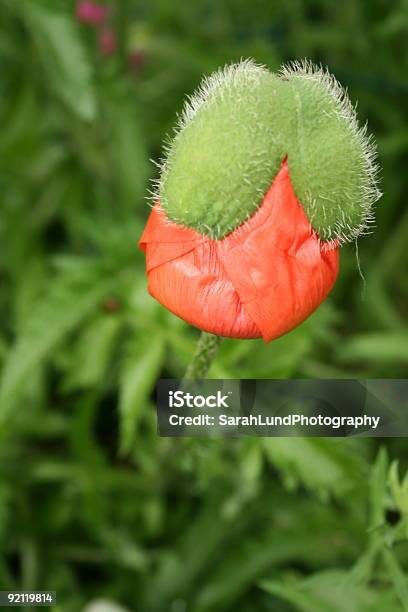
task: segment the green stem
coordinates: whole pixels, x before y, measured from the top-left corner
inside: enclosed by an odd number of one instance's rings
[[[196,349],[193,358],[186,371],[184,379],[194,379],[205,378],[210,366],[218,351],[221,340],[221,337],[206,332],[202,332],[198,341]]]

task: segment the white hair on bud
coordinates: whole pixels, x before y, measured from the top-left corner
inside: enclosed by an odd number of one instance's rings
[[[314,81],[323,86],[327,93],[334,99],[339,117],[345,120],[361,148],[363,168],[367,178],[366,183],[363,188],[363,196],[359,204],[361,213],[361,223],[357,226],[351,227],[344,216],[343,222],[336,222],[332,228],[326,244],[330,249],[330,242],[337,244],[354,241],[358,236],[370,234],[370,225],[374,223],[374,204],[381,198],[382,194],[378,188],[379,166],[377,162],[377,148],[373,136],[367,134],[367,123],[360,127],[358,123],[356,109],[350,101],[347,91],[329,71],[328,68],[324,68],[315,64],[309,60],[305,59],[301,61],[293,61],[283,65],[278,74],[283,79],[290,80],[293,76],[297,76]]]
[[[290,81],[294,76],[310,80],[322,86],[335,102],[335,112],[339,118],[345,121],[361,151],[361,167],[362,193],[360,201],[356,203],[360,211],[360,223],[356,226],[345,212],[332,226],[325,229],[325,239],[321,242],[323,250],[329,250],[343,243],[355,241],[357,237],[369,233],[370,227],[374,222],[374,204],[382,195],[377,186],[379,169],[377,162],[377,151],[373,137],[367,134],[367,125],[359,126],[355,107],[351,103],[346,90],[328,70],[305,59],[301,61],[294,61],[283,65],[277,75],[281,79]],[[155,202],[159,199],[159,194],[163,193],[168,174],[171,169],[171,158],[181,134],[194,119],[204,104],[214,101],[222,101],[224,92],[243,80],[249,84],[258,80],[264,74],[269,72],[268,68],[249,58],[239,62],[228,65],[209,76],[203,78],[197,90],[187,98],[174,130],[174,137],[166,139],[163,147],[164,157],[154,164],[159,168],[159,178],[153,180],[151,194],[148,198]],[[335,186],[332,195],[320,198],[332,204],[336,201]],[[316,202],[311,193],[309,204],[312,218]],[[326,209],[324,205],[319,207],[324,217],[326,216]],[[183,223],[182,219],[173,218],[174,222]],[[243,182],[248,180],[243,173]],[[260,198],[265,194],[261,189]],[[231,231],[238,228],[231,227]]]
[[[169,170],[168,160],[180,134],[193,120],[204,103],[207,103],[215,94],[222,95],[222,91],[224,87],[233,86],[237,79],[244,75],[248,83],[257,78],[261,73],[268,72],[267,67],[257,63],[251,59],[242,59],[240,62],[227,65],[208,76],[204,76],[194,93],[186,96],[184,106],[173,130],[173,138],[168,136],[164,141],[163,148],[164,155],[158,162],[154,162],[156,166],[160,169],[160,179],[152,179],[153,186],[147,199],[157,201]]]
[[[222,88],[227,88],[234,85],[236,81],[244,75],[247,82],[250,83],[252,79],[256,79],[261,73],[268,72],[266,66],[258,64],[253,59],[246,59],[236,63],[227,65],[209,76],[203,78],[198,88],[192,95],[187,97],[187,101],[184,107],[176,129],[176,133],[180,132],[192,121],[203,104],[209,100],[215,93],[222,93]]]

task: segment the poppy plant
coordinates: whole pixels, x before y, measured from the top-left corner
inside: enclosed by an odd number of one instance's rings
[[[204,80],[197,93],[187,102],[174,137],[167,147],[150,217],[140,240],[140,247],[145,251],[149,292],[175,314],[198,328],[216,335],[237,338],[262,338],[267,342],[288,332],[309,316],[329,294],[338,275],[340,246],[366,232],[373,218],[373,205],[380,195],[376,185],[375,147],[365,128],[358,127],[355,111],[343,89],[329,73],[307,62],[290,64],[275,74],[249,60],[225,68]]]

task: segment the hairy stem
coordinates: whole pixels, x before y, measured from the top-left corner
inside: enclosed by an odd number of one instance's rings
[[[218,351],[221,340],[221,337],[206,332],[202,332],[198,341],[196,349],[193,358],[186,371],[184,379],[194,379],[205,378],[210,366]]]

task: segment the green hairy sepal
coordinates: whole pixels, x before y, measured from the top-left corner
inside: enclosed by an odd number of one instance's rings
[[[375,145],[364,128],[358,128],[355,111],[345,92],[332,76],[308,62],[296,63],[283,67],[277,75],[249,60],[225,68],[205,79],[196,94],[186,103],[174,138],[168,145],[156,194],[170,219],[216,239],[223,238],[247,220],[256,211],[286,156],[294,190],[312,225],[322,240],[350,241],[366,231],[372,219],[373,204],[380,196],[376,183]]]

